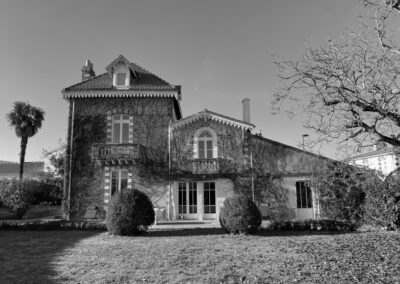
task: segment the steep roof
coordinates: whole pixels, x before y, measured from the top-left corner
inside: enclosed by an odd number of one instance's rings
[[[246,129],[252,130],[255,126],[254,124],[248,123],[244,121],[233,118],[214,112],[208,110],[208,109],[204,109],[206,110],[200,112],[181,119],[177,121],[171,125],[172,128],[176,128],[187,125],[193,122],[200,120],[205,120],[209,119],[213,121],[219,122],[227,125],[236,127]]]
[[[163,91],[180,92],[180,87],[171,84],[152,73],[135,63],[132,63],[126,60],[126,58],[121,55],[112,62],[106,67],[107,72],[90,78],[86,80],[65,88],[61,91],[65,95],[72,92],[99,91],[123,91],[132,90]],[[112,70],[114,65],[119,62],[124,62],[127,66],[135,75],[132,79],[130,88],[122,90],[119,90],[113,86]]]
[[[167,98],[173,98],[173,103],[178,119],[181,117],[182,113],[180,104],[181,96],[181,86],[171,84],[154,74],[137,64],[129,62],[124,56],[120,55],[106,67],[106,72],[65,88],[62,91],[64,99],[79,98],[130,97],[144,97]],[[125,63],[132,73],[130,85],[126,88],[120,89],[116,88],[113,84],[113,74],[114,66],[120,62]]]

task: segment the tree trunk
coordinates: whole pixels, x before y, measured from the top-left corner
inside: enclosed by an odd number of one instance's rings
[[[20,173],[20,179],[22,179],[23,175],[24,164],[25,158],[26,149],[28,140],[28,136],[23,136],[21,137],[20,154],[20,170],[19,175]]]

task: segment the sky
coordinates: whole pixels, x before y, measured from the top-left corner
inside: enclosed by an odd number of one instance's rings
[[[365,12],[357,0],[248,0],[244,1],[232,0],[73,0],[69,1],[55,0],[0,0],[0,61],[3,65],[0,71],[0,160],[18,161],[20,141],[6,119],[6,115],[12,108],[13,102],[22,101],[43,109],[46,113],[43,125],[37,134],[28,141],[26,161],[43,160],[42,150],[55,148],[66,139],[67,127],[68,103],[62,99],[61,89],[81,81],[81,69],[87,58],[93,62],[96,74],[104,73],[107,65],[121,54],[172,84],[182,86],[182,109],[184,117],[206,109],[242,120],[242,98],[251,98],[251,122],[256,125],[255,133],[261,132],[264,137],[292,146],[298,147],[301,143],[303,134],[313,134],[302,127],[303,117],[290,118],[283,112],[272,116],[271,105],[272,95],[283,83],[277,78],[277,70],[272,62],[274,54],[289,59],[299,58],[305,49],[306,42],[316,48],[328,39],[336,37],[347,28],[356,26],[358,15]],[[334,158],[339,156],[333,143],[320,149],[320,154]]]

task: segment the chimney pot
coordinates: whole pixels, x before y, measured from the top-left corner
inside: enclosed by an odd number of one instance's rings
[[[245,98],[242,100],[243,114],[243,121],[249,123],[250,123],[250,100],[249,98]]]
[[[81,70],[82,72],[82,81],[83,81],[95,76],[95,72],[94,71],[92,62],[88,59],[87,58],[86,63],[82,68]]]

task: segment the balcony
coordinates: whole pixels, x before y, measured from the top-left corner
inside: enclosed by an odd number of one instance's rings
[[[193,173],[198,174],[205,173],[203,174],[213,173],[217,173],[219,170],[219,166],[218,159],[196,159],[194,160],[193,161]]]
[[[97,143],[92,145],[92,160],[96,160],[100,162],[105,165],[126,165],[133,164],[134,162],[143,158],[144,148],[143,146],[135,144],[113,144]]]

